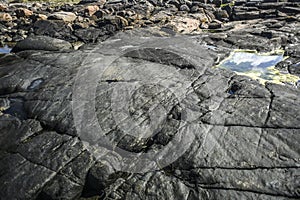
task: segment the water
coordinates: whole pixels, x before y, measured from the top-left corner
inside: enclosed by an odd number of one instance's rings
[[[42,83],[45,81],[41,78],[40,78],[38,79],[37,79],[33,81],[32,82],[28,87],[28,88],[26,89],[31,90],[38,88],[41,84]]]
[[[0,47],[0,54],[7,54],[11,52],[12,48],[9,48],[6,44],[4,47]]]
[[[235,72],[240,75],[244,75],[252,78],[259,81],[263,84],[267,82],[271,82],[279,84],[283,84],[286,83],[295,85],[299,82],[300,78],[294,75],[287,73],[280,72],[279,70],[275,69],[275,65],[283,60],[284,60],[283,51],[279,51],[266,54],[260,54],[256,52],[252,51],[253,52],[247,51],[239,51],[234,52],[227,58],[221,62],[218,66],[229,69]]]
[[[24,106],[24,100],[21,98],[10,98],[9,101],[10,101],[10,105],[9,108],[3,111],[4,114],[8,114],[12,116],[14,116],[22,120],[26,120],[27,119],[27,115]]]

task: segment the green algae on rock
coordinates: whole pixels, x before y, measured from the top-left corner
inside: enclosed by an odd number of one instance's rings
[[[276,50],[271,52],[265,53],[259,53],[254,50],[236,50],[231,53],[229,57],[223,60],[217,67],[220,67],[232,70],[239,75],[244,75],[256,80],[263,84],[270,82],[278,84],[290,84],[295,85],[299,82],[300,78],[287,72],[282,72],[275,68],[275,65],[285,59],[283,50]]]

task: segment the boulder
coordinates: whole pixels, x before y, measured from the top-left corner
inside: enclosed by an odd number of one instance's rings
[[[72,31],[71,27],[66,24],[63,21],[59,20],[37,20],[33,25],[33,33],[36,35],[43,35],[69,41],[73,42],[77,40],[77,38],[76,37],[72,35]]]
[[[28,17],[32,15],[33,13],[34,12],[25,8],[20,8],[15,11],[18,18],[23,17]]]
[[[85,8],[85,12],[87,12],[89,16],[92,16],[95,12],[99,10],[99,7],[96,5],[90,5]]]
[[[68,42],[63,40],[58,39],[49,37],[47,36],[29,36],[31,37],[27,37],[26,39],[19,42],[18,42],[12,50],[14,52],[18,52],[26,50],[34,50],[53,51],[60,51],[65,50],[72,49],[72,45]]]
[[[0,10],[1,12],[6,10],[7,8],[8,7],[4,4],[1,4],[0,2]]]
[[[12,18],[10,14],[8,13],[0,13],[0,21],[12,21]]]
[[[191,33],[198,30],[200,26],[200,21],[196,19],[185,17],[175,17],[170,23],[170,25],[174,27],[174,30],[176,30],[176,32],[185,33]]]

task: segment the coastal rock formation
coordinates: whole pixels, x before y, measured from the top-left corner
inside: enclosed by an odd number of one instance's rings
[[[253,50],[264,53],[280,49],[284,54],[284,59],[276,65],[274,70],[286,75],[300,76],[300,51],[299,2],[295,0],[237,0],[233,3],[229,1],[147,0],[140,1],[128,0],[82,0],[78,4],[18,3],[0,1],[0,43],[17,42],[12,50],[5,46],[5,54],[0,54],[0,199],[167,199],[189,200],[206,199],[248,199],[300,199],[300,123],[300,81],[290,84],[261,83],[254,79],[217,66],[236,49]]]
[[[35,3],[0,3],[0,31],[1,29],[0,43],[9,42],[17,42],[32,34],[37,35],[44,35],[73,42],[80,41],[86,43],[101,41],[106,38],[103,36],[109,36],[117,31],[127,30],[133,28],[163,26],[169,27],[175,31],[185,33],[196,33],[213,30],[215,32],[222,32],[229,29],[232,21],[249,20],[255,20],[262,19],[268,21],[272,21],[270,25],[273,29],[279,29],[284,26],[286,22],[294,21],[299,22],[300,13],[299,6],[299,2],[294,0],[283,0],[279,2],[276,0],[237,0],[233,2],[228,0],[218,1],[207,1],[203,0],[191,1],[180,0],[164,1],[155,1],[151,0],[139,1],[130,0],[126,1],[115,0],[99,1],[87,0],[89,1],[82,1],[77,4],[59,4],[43,3],[39,4]],[[270,36],[270,32],[264,35]],[[91,39],[85,39],[86,36]]]
[[[166,37],[171,35],[161,30],[149,29],[137,29],[118,34],[99,44],[86,46],[80,50],[67,52],[30,50],[4,56],[0,60],[1,77],[0,82],[1,103],[0,130],[1,154],[0,197],[7,199],[83,199],[91,197],[117,199],[293,199],[299,198],[299,164],[300,160],[299,135],[300,90],[292,86],[271,84],[262,85],[251,79],[220,68],[212,68],[218,60],[225,58],[231,50],[224,45],[212,47],[203,43],[207,39],[214,39],[203,35]],[[219,35],[213,38],[241,38],[231,45],[245,45],[246,38],[233,34],[226,37]],[[265,39],[257,36],[253,39],[261,49],[272,48],[272,45],[261,47]],[[101,127],[101,131],[89,131],[96,121]],[[166,154],[160,154],[172,141],[176,141]],[[139,127],[143,130],[153,130],[153,135],[147,135],[148,131],[138,133]],[[94,115],[90,116],[89,109],[94,107]],[[134,127],[126,126],[133,120]],[[102,138],[107,138],[108,143],[103,143]],[[159,162],[152,162],[151,155]],[[288,51],[289,56],[296,51]],[[160,126],[152,128],[153,123]],[[126,150],[125,156],[121,152]],[[144,158],[146,154],[151,157]]]

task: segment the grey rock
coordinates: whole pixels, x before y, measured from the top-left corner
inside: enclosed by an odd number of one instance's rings
[[[33,33],[36,35],[43,35],[51,37],[69,41],[69,42],[73,42],[77,40],[77,38],[76,37],[72,35],[72,31],[70,27],[66,25],[63,21],[45,20],[37,20],[33,25]]]
[[[180,8],[181,11],[184,11],[189,12],[190,10],[190,8],[186,5],[181,5]]]
[[[27,50],[35,50],[54,51],[60,51],[72,49],[72,45],[68,42],[63,40],[58,39],[49,37],[47,36],[29,36],[31,37],[27,37],[26,39],[19,42],[18,42],[12,50],[13,52],[17,52]]]

